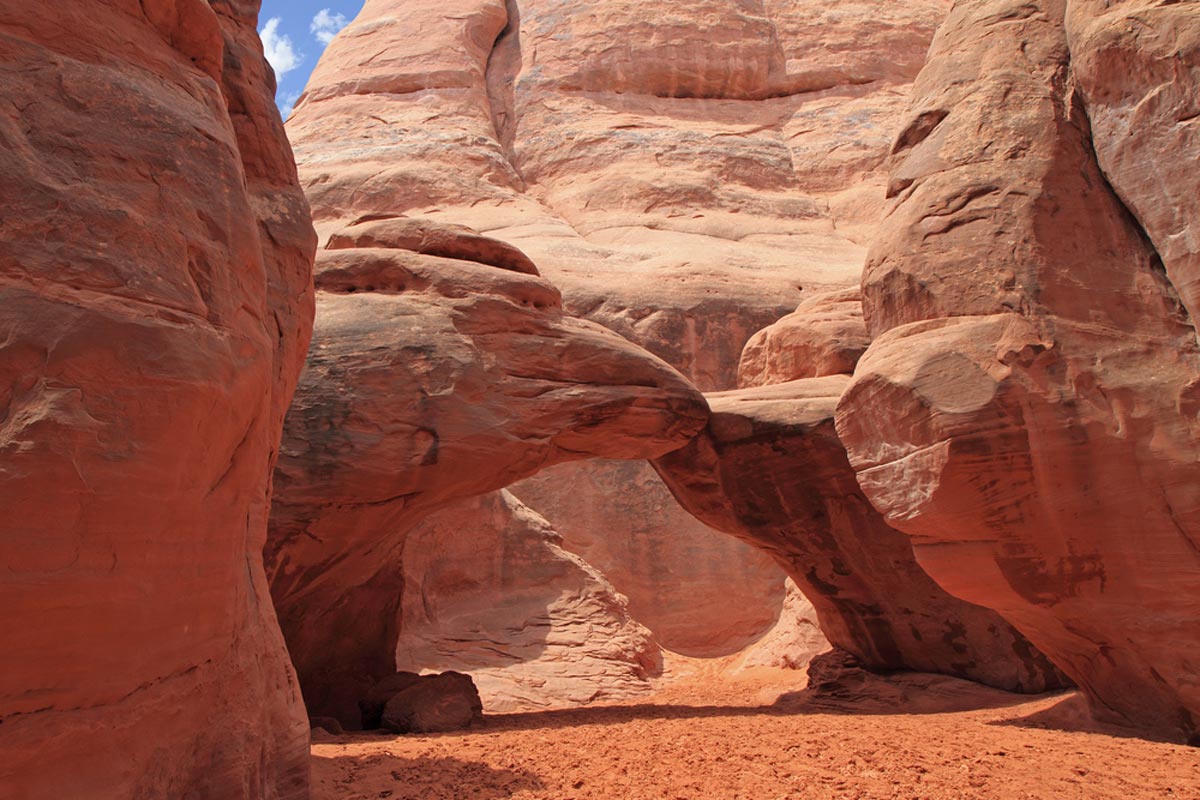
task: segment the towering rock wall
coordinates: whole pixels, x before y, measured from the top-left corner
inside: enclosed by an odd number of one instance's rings
[[[890,523],[910,535],[919,563],[950,593],[999,611],[1079,684],[1097,712],[1176,736],[1195,737],[1200,713],[1196,668],[1200,653],[1200,487],[1196,392],[1200,361],[1193,319],[1196,170],[1174,168],[1196,158],[1196,19],[1194,4],[960,1],[940,32],[916,87],[909,125],[899,138],[889,188],[894,203],[872,248],[863,287],[867,325],[875,337],[838,407],[837,426],[865,493]]]
[[[272,467],[282,422],[311,332],[313,230],[273,99],[274,85],[255,34],[257,1],[90,2],[22,3],[4,0],[0,10],[0,220],[0,620],[0,794],[20,799],[129,797],[300,798],[307,796],[308,738],[302,705],[268,594],[262,561]]]
[[[856,285],[883,195],[886,155],[934,30],[949,6],[948,0],[904,3],[749,0],[666,2],[504,0],[370,1],[325,54],[288,125],[318,228],[325,236],[362,215],[384,212],[464,224],[520,246],[562,292],[565,311],[599,322],[660,356],[706,391],[733,388],[743,345],[751,335],[793,310],[809,290]],[[683,515],[649,467],[634,464],[571,464],[513,489],[564,534],[567,544],[604,569],[666,644],[700,655],[726,654],[771,625],[783,599],[783,574],[750,548]]]
[[[324,55],[288,126],[321,233],[380,210],[465,224],[521,246],[564,293],[567,310],[600,321],[674,364],[704,389],[730,388],[743,344],[750,335],[796,307],[802,288],[857,283],[883,184],[882,164],[933,32],[949,5],[943,0],[925,0],[899,8],[873,2],[710,2],[662,3],[457,0],[445,3],[370,0]]]

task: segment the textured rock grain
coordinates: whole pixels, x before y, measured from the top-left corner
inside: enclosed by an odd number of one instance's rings
[[[269,597],[262,561],[271,472],[284,415],[311,331],[313,230],[273,99],[274,85],[255,34],[257,1],[89,3],[66,0],[52,4],[0,2],[0,201],[0,504],[5,519],[0,545],[0,795],[19,798],[183,797],[268,799],[307,798],[308,725]]]
[[[650,689],[649,679],[661,673],[663,656],[647,629],[631,618],[626,601],[600,572],[563,547],[561,537],[546,521],[505,491],[459,501],[426,517],[408,534],[402,559],[403,583],[396,662],[400,669],[461,671],[473,676],[488,712],[532,711],[644,696]]]
[[[1152,242],[1192,319],[1200,318],[1200,178],[1200,158],[1200,19],[1195,4],[1131,0],[1116,2],[1072,0],[1067,4],[1066,27],[1072,62],[1072,74],[1082,94],[1090,121],[1093,147],[1105,176]]]
[[[1083,12],[1097,3],[959,2],[940,32],[916,88],[910,124],[899,140],[891,181],[895,202],[872,248],[864,283],[865,318],[875,337],[837,411],[837,427],[867,495],[888,521],[911,537],[919,563],[950,593],[999,611],[1080,685],[1096,712],[1185,738],[1196,735],[1200,704],[1195,665],[1200,657],[1200,488],[1195,396],[1200,370],[1195,330],[1182,302],[1191,295],[1186,238],[1171,239],[1170,197],[1195,176],[1173,179],[1165,166],[1196,152],[1186,124],[1167,126],[1166,107],[1183,108],[1180,89],[1194,73],[1182,48],[1177,71],[1162,68],[1160,45],[1187,39],[1189,3],[1148,8],[1144,23],[1122,15],[1146,4],[1118,3],[1090,18]],[[1166,188],[1154,199],[1128,159],[1136,155],[1160,161],[1155,174]],[[1145,116],[1145,132],[1115,135],[1132,106]],[[1102,165],[1145,226],[1144,231],[1106,181]],[[1159,85],[1149,74],[1177,76]]]
[[[783,383],[793,380],[851,373],[870,342],[862,316],[861,293],[855,288],[818,294],[803,301],[796,311],[754,335],[744,348],[738,368],[738,385],[743,388]]]
[[[784,577],[773,559],[750,545],[712,529],[681,508],[649,463],[628,461],[587,461],[556,465],[514,485],[511,491],[550,520],[563,539],[563,546],[595,567],[628,598],[629,614],[652,630],[656,641],[670,651],[696,657],[720,657],[736,653],[769,631],[777,623],[784,594]]]
[[[469,676],[455,672],[446,672],[439,674],[422,676],[387,700],[380,717],[384,729],[400,734],[443,733],[469,728],[483,719],[483,708],[478,690]]]
[[[745,651],[738,664],[739,669],[744,670],[765,667],[799,670],[806,668],[814,657],[830,649],[829,641],[820,628],[815,607],[790,577],[785,582],[785,600],[777,624]]]
[[[950,4],[945,0],[896,4],[696,0],[670,2],[503,0],[371,0],[323,57],[288,126],[319,229],[326,237],[359,217],[386,212],[424,221],[462,224],[522,248],[563,294],[564,310],[608,327],[666,360],[706,391],[734,388],[743,345],[753,334],[795,310],[808,291],[857,285],[868,241],[882,205],[888,151],[934,30]],[[763,631],[780,609],[782,573],[665,503],[667,493],[643,466],[576,463],[560,469],[576,493],[552,491],[547,478],[517,492],[576,546],[614,536],[612,548],[585,546],[585,555],[612,576],[656,634],[690,652],[718,652]],[[703,585],[732,587],[723,614],[702,618],[721,598],[697,594],[697,614],[645,584],[650,576],[670,574],[687,592]],[[613,520],[636,514],[637,530],[622,530]]]

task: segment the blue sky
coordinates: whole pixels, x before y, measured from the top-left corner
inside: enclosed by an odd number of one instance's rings
[[[279,85],[276,101],[285,119],[306,84],[322,53],[334,34],[357,15],[363,6],[363,0],[263,0],[259,24],[259,31],[268,60],[275,70]]]

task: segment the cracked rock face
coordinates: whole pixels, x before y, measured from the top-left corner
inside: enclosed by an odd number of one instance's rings
[[[273,99],[274,87],[256,33],[257,1],[98,3],[65,0],[54,3],[0,3],[0,200],[0,652],[0,794],[25,798],[204,797],[307,798],[309,731],[270,599],[262,562],[273,454],[311,329],[313,230]]]
[[[562,292],[565,311],[598,322],[663,358],[706,391],[734,388],[743,345],[753,334],[794,310],[809,292],[855,286],[882,201],[887,153],[933,32],[950,5],[947,0],[908,3],[673,0],[669,2],[503,0],[453,0],[441,3],[371,0],[327,50],[288,126],[319,231],[326,237],[356,218],[384,211],[422,221],[466,225],[521,248]],[[577,463],[555,468],[513,489],[561,532],[569,545],[610,576],[664,645],[699,655],[726,655],[769,628],[780,611],[783,575],[768,559],[680,511],[647,465]]]
[[[476,262],[435,257],[403,249],[366,247],[322,251],[317,258],[317,322],[310,356],[285,426],[267,554],[273,596],[310,712],[356,725],[358,700],[365,688],[396,669],[397,640],[407,625],[400,611],[405,588],[404,555],[410,531],[433,511],[456,500],[497,490],[552,464],[589,457],[644,459],[681,446],[702,427],[708,413],[702,396],[674,369],[603,327],[564,314],[557,289],[540,277]]]
[[[1200,360],[1192,317],[1194,252],[1184,221],[1195,216],[1195,170],[1163,171],[1196,156],[1195,7],[1170,3],[1004,2],[959,2],[941,30],[916,88],[909,126],[899,140],[890,185],[895,200],[871,251],[863,288],[866,321],[875,338],[838,406],[837,427],[866,494],[892,525],[910,536],[919,564],[950,593],[998,611],[1079,684],[1099,714],[1183,738],[1196,737],[1200,710],[1196,665],[1200,660],[1200,488],[1196,392]]]
[[[1123,0],[1116,2],[1073,0],[1067,4],[1065,23],[1074,76],[1090,119],[1093,147],[1104,175],[1151,241],[1192,319],[1200,317],[1200,186],[1200,172],[1190,168],[1173,169],[1170,165],[1195,165],[1200,158],[1200,28],[1194,3],[1173,3],[1160,0]],[[1162,180],[1163,166],[1170,168],[1170,180]]]

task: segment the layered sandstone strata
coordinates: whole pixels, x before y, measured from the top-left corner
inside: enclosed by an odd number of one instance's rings
[[[668,3],[457,0],[436,3],[371,0],[325,53],[288,125],[319,230],[326,235],[354,219],[383,211],[464,224],[520,246],[563,291],[568,310],[595,319],[647,347],[707,389],[729,388],[745,339],[795,307],[804,288],[856,284],[880,202],[887,151],[934,30],[950,4],[937,0],[891,6],[857,0],[832,7],[814,0]]]
[[[679,447],[702,427],[708,413],[702,396],[674,369],[601,326],[565,315],[557,289],[540,277],[500,266],[432,256],[386,245],[410,241],[376,236],[370,246],[323,250],[317,258],[318,315],[310,357],[285,426],[268,550],[273,596],[310,712],[355,724],[358,700],[367,686],[395,670],[398,637],[404,629],[405,551],[411,530],[436,509],[455,500],[496,490],[556,463],[589,457],[649,458]],[[355,241],[353,227],[330,242],[338,247]]]
[[[1187,4],[1051,2],[959,2],[942,29],[917,86],[909,125],[898,141],[890,188],[894,203],[872,250],[864,283],[865,320],[875,337],[838,409],[837,426],[866,495],[890,523],[910,535],[919,563],[950,593],[999,611],[1080,685],[1097,712],[1180,737],[1196,736],[1200,710],[1195,665],[1200,657],[1200,488],[1196,412],[1200,359],[1192,317],[1194,239],[1186,227],[1194,202],[1195,171],[1172,171],[1196,152],[1194,116],[1196,18]]]
[[[734,388],[742,345],[755,333],[796,308],[810,290],[856,286],[883,196],[887,153],[934,30],[949,6],[948,0],[896,4],[766,0],[669,2],[505,0],[371,1],[326,52],[288,125],[319,230],[327,236],[355,218],[381,212],[468,226],[521,247],[562,291],[565,310],[613,329],[661,357],[706,391]],[[780,611],[783,575],[752,549],[706,527],[675,507],[663,485],[645,465],[572,463],[513,489],[629,595],[632,609],[667,645],[696,654],[725,654],[767,629]]]
[[[272,608],[262,563],[272,462],[311,328],[313,231],[273,98],[274,86],[255,33],[258,3],[253,0],[105,3],[0,3],[0,213],[0,633],[0,795],[19,798],[189,797],[278,799],[307,797],[308,731],[295,681]]]

